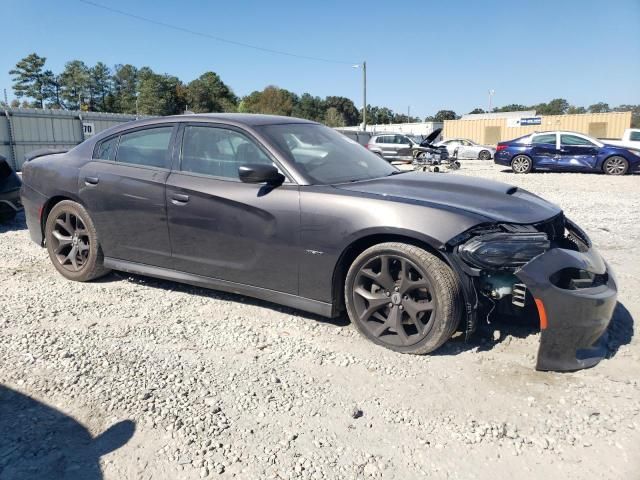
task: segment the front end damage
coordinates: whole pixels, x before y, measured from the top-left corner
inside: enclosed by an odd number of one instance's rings
[[[586,234],[575,224],[561,214],[547,221],[532,225],[499,224],[476,228],[452,240],[449,244],[454,262],[468,282],[467,289],[472,291],[467,296],[467,331],[475,329],[475,318],[487,318],[495,312],[525,316],[529,311],[538,316],[541,330],[541,337],[536,366],[536,370],[571,371],[594,366],[607,354],[603,339],[617,302],[617,285],[612,271],[592,245]]]

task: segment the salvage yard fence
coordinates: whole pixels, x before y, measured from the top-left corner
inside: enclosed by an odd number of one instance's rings
[[[122,114],[60,110],[20,108],[10,108],[5,110],[0,110],[0,154],[7,159],[9,163],[15,170],[19,171],[24,161],[24,155],[32,151],[45,148],[64,149],[69,149],[99,132],[116,125],[134,120],[141,117],[129,114]]]

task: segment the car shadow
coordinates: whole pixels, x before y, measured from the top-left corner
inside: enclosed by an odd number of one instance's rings
[[[199,287],[177,282],[139,275],[116,271],[112,271],[109,275],[93,281],[96,282],[126,281],[154,288],[158,288],[170,291],[177,291],[216,300],[230,301],[246,305],[251,305],[276,311],[290,315],[301,316],[311,320],[340,327],[347,327],[350,323],[349,319],[344,315],[339,316],[335,318],[329,318],[267,301],[254,298],[248,296]]]
[[[492,349],[509,338],[526,338],[539,332],[539,327],[537,315],[528,315],[520,317],[502,316],[497,315],[488,323],[480,318],[477,330],[466,342],[464,333],[457,335],[435,352],[434,355],[455,355],[469,350],[488,351]],[[617,353],[620,347],[630,343],[634,334],[634,319],[626,307],[618,301],[609,326],[600,340],[607,350],[607,358],[613,358]]]
[[[12,231],[16,231],[28,229],[27,228],[25,215],[23,211],[20,212],[18,212],[15,218],[11,220],[7,220],[0,223],[0,234],[5,233]]]
[[[0,478],[16,480],[29,479],[65,480],[70,479],[99,480],[103,478],[99,462],[100,457],[125,445],[133,436],[136,424],[130,420],[118,422],[94,438],[85,427],[73,418],[22,393],[0,384]]]

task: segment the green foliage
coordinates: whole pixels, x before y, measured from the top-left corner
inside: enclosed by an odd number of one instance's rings
[[[458,118],[458,117],[454,111],[450,110],[439,110],[434,116],[434,121],[438,122],[442,122],[446,120],[454,120]]]
[[[78,59],[66,63],[63,73],[57,74],[45,68],[46,58],[33,53],[19,61],[9,73],[13,76],[13,88],[16,98],[11,102],[11,106],[59,108],[150,115],[165,115],[181,113],[187,108],[195,112],[246,112],[293,116],[337,126],[353,126],[362,123],[362,112],[351,99],[341,96],[328,96],[323,99],[306,92],[299,96],[292,92],[272,85],[241,98],[237,97],[215,72],[209,71],[185,85],[175,76],[155,73],[148,67],[138,69],[131,64],[115,65],[113,72],[106,64],[99,62],[90,67]],[[536,110],[541,115],[579,114],[588,112],[632,111],[632,127],[640,127],[640,105],[621,105],[612,109],[607,103],[599,102],[587,107],[571,106],[566,99],[556,98],[547,103],[530,106],[511,104],[494,108],[493,112]],[[389,108],[367,105],[367,124],[380,124],[420,122],[420,118],[393,111]],[[441,121],[459,118],[453,110],[441,110],[434,115],[425,117],[424,121]],[[470,113],[486,113],[483,108],[475,108]]]
[[[232,112],[237,110],[238,99],[231,89],[224,83],[216,73],[212,72],[206,72],[198,78],[189,83],[186,87],[186,99],[189,110],[197,113],[214,112]]]
[[[611,110],[610,105],[604,102],[598,102],[598,103],[591,105],[587,108],[590,113],[603,113],[610,112]]]
[[[120,65],[115,65],[115,72],[112,78],[113,85],[112,98],[107,101],[113,106],[112,111],[116,112],[133,114],[137,113],[136,105],[138,74],[137,68],[130,64]]]
[[[336,107],[329,107],[326,112],[325,119],[324,123],[330,127],[341,127],[345,126],[345,120],[343,116]]]
[[[476,107],[478,108],[474,108],[471,112],[470,110],[469,114],[480,114],[487,113],[484,109],[480,108]]]
[[[535,107],[530,107],[520,104],[510,104],[502,107],[496,107],[491,111],[494,112],[500,112],[521,111],[525,111],[531,109]]]
[[[89,68],[81,60],[74,60],[66,63],[64,71],[60,74],[59,81],[62,100],[67,108],[74,110],[83,109],[84,103],[88,104],[90,97],[90,81]]]
[[[570,106],[567,111],[566,113],[569,114],[582,114],[587,113],[587,111],[584,107],[578,106]]]
[[[534,106],[532,109],[535,109],[538,115],[559,115],[566,114],[570,106],[567,100],[560,98],[555,99],[547,103],[542,103]]]
[[[21,98],[25,97],[33,99],[36,107],[44,108],[46,78],[44,68],[46,57],[39,57],[36,53],[32,53],[18,62],[15,68],[9,71],[9,75],[13,75],[12,81],[14,82],[13,89],[16,97]]]
[[[138,71],[138,113],[142,115],[151,115],[160,116],[181,113],[184,107],[184,100],[177,95],[181,84],[180,80],[176,77],[165,74],[161,75],[154,72],[149,67],[144,67]]]

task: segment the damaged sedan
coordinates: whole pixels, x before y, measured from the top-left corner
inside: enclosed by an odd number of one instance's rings
[[[147,119],[117,126],[88,140],[68,152],[35,158],[23,166],[22,197],[31,238],[47,250],[53,265],[67,280],[91,281],[115,269],[249,296],[330,317],[346,314],[362,335],[374,343],[401,353],[424,354],[437,350],[459,330],[471,336],[479,322],[494,311],[519,315],[536,314],[542,332],[536,367],[541,370],[575,370],[595,365],[603,356],[597,342],[606,330],[616,304],[617,286],[610,268],[594,248],[585,232],[567,218],[560,208],[527,191],[505,184],[460,176],[401,171],[344,136],[315,122],[286,117],[240,114],[206,114]]]

